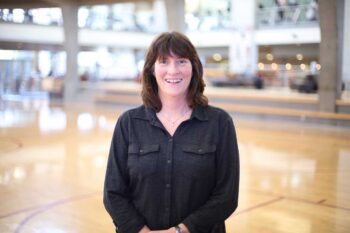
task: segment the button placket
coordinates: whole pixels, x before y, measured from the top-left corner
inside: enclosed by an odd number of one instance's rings
[[[171,198],[170,200],[171,194],[171,189],[172,171],[172,167],[173,147],[173,138],[169,136],[167,145],[166,162],[166,166],[165,185],[165,208],[164,221],[168,224],[169,224],[170,218],[170,208]]]

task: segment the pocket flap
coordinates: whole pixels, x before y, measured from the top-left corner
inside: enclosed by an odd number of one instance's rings
[[[211,153],[216,151],[216,145],[206,144],[202,145],[186,144],[188,145],[183,145],[182,148],[184,152],[188,152],[202,155],[203,154]]]
[[[136,153],[141,155],[153,152],[158,152],[160,147],[159,144],[149,145],[144,145],[140,146],[136,144],[130,144],[128,148],[128,153]]]
[[[156,145],[145,145],[141,146],[139,152],[141,155],[143,154],[152,153],[150,152],[155,152],[159,151],[159,146],[160,148],[159,144],[154,144]]]

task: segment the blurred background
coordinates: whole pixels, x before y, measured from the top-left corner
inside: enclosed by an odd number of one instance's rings
[[[344,29],[349,23],[349,12],[345,13],[344,2],[337,5],[332,17],[335,25],[339,25],[333,38],[328,39],[330,32],[324,31],[324,42],[337,40],[338,48],[335,55],[324,53],[328,56],[335,56],[333,62],[336,67],[336,77],[326,77],[324,84],[320,83],[320,74],[323,67],[320,57],[321,30],[320,23],[320,14],[324,14],[326,27],[330,18],[328,12],[320,12],[318,0],[251,0],[242,2],[237,0],[184,0],[120,1],[116,0],[49,1],[42,0],[30,1],[2,1],[0,3],[0,94],[2,99],[36,96],[74,100],[76,91],[85,89],[86,93],[94,88],[117,82],[139,82],[144,56],[148,46],[156,34],[169,30],[177,30],[186,33],[198,49],[205,71],[205,78],[209,86],[222,87],[237,87],[278,90],[283,92],[318,93],[328,92],[327,84],[333,86],[333,106],[322,107],[328,111],[337,112],[336,99],[349,98],[350,81],[346,55],[349,45],[345,38],[349,38],[349,32]]]

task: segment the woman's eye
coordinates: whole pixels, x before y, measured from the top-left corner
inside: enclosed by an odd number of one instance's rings
[[[167,60],[165,59],[160,59],[157,61],[161,64],[166,64],[167,62]]]
[[[181,59],[180,61],[179,59],[179,64],[182,64],[183,65],[188,63],[188,60],[186,59]]]

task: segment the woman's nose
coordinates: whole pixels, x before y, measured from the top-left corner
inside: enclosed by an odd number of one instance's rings
[[[169,64],[168,71],[169,74],[177,74],[179,70],[177,64],[174,62],[173,62]]]

